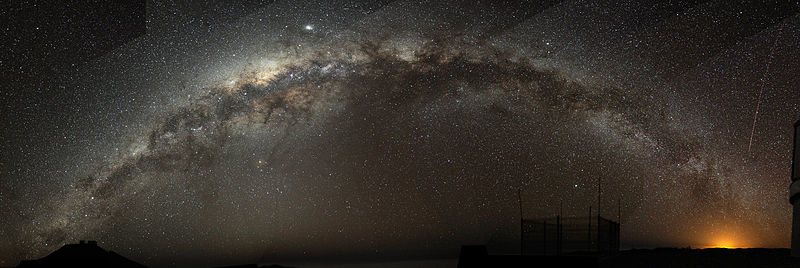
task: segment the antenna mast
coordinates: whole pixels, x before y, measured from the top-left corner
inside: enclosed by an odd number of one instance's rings
[[[523,219],[523,212],[521,198],[521,185],[518,189],[518,202],[519,208],[520,228],[520,254],[522,257],[523,253],[524,238]]]

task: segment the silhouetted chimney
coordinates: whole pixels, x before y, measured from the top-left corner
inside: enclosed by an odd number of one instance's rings
[[[79,244],[85,244],[85,240],[81,240],[80,239]]]

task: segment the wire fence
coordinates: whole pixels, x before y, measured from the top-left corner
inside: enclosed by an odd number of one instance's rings
[[[559,217],[528,219],[523,219],[521,229],[522,235],[520,249],[525,255],[534,255],[589,254],[609,254],[618,252],[620,247],[619,238],[619,224],[615,222],[598,216],[599,217]]]

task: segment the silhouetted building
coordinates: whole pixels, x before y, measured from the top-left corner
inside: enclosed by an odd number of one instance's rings
[[[68,244],[48,255],[40,259],[34,260],[24,260],[20,262],[18,268],[41,267],[108,267],[131,268],[140,268],[147,267],[126,258],[112,251],[107,251],[99,247],[96,241],[85,241],[81,240],[78,244]]]
[[[800,130],[800,121],[797,121],[794,125],[794,134],[793,151],[792,164],[790,192],[790,202],[793,206],[792,236],[791,239],[791,256],[800,257],[800,180],[800,147],[800,135],[798,135]]]

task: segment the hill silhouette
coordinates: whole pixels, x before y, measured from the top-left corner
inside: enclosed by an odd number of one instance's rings
[[[68,244],[40,259],[34,260],[22,260],[17,268],[48,267],[108,267],[131,268],[144,268],[145,266],[124,257],[112,251],[107,251],[97,245],[97,241],[88,241],[88,243],[81,240],[79,244]]]

